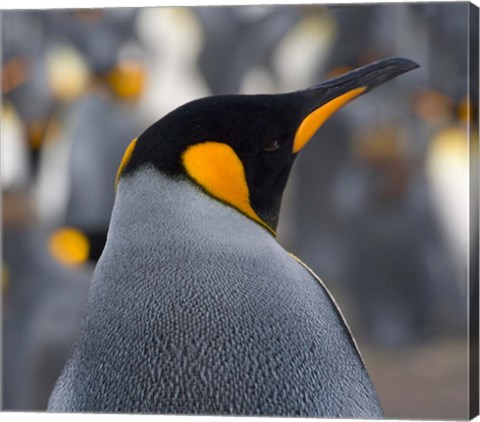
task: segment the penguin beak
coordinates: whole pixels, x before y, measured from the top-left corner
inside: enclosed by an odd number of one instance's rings
[[[303,101],[307,103],[308,111],[298,127],[294,139],[292,154],[298,153],[309,141],[324,122],[333,114],[343,106],[355,98],[394,78],[399,75],[419,67],[417,63],[407,59],[394,57],[375,62],[319,84],[300,92]]]

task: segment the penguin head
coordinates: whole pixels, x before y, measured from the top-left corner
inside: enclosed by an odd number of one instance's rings
[[[161,172],[172,177],[182,177],[197,185],[208,195],[234,208],[275,234],[282,195],[294,160],[326,119],[346,103],[396,76],[419,66],[408,59],[390,58],[373,63],[307,89],[289,93],[272,95],[232,95],[212,96],[190,102],[171,112],[151,126],[128,147],[119,169],[117,179],[126,177],[145,165],[151,165]]]

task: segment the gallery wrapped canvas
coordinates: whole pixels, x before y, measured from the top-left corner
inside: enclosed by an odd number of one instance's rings
[[[479,253],[478,184],[479,8],[468,2],[366,3],[21,10],[1,10],[2,98],[2,410],[25,411],[402,419],[469,419],[478,414],[478,257]]]

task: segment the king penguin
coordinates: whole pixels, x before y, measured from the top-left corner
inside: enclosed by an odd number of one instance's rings
[[[354,340],[336,304],[318,277],[304,264],[282,248],[275,238],[281,198],[295,157],[329,116],[349,101],[396,76],[418,67],[416,63],[400,57],[381,60],[307,89],[284,94],[268,95],[227,95],[207,97],[183,105],[156,122],[129,145],[119,168],[115,201],[105,248],[95,269],[85,313],[76,344],[49,400],[49,412],[95,412],[379,418],[383,416],[381,406]]]

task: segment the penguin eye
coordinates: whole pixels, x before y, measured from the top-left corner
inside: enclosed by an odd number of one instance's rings
[[[280,146],[280,144],[279,140],[271,140],[273,141],[269,141],[264,144],[263,149],[268,152],[272,152],[277,150]]]

